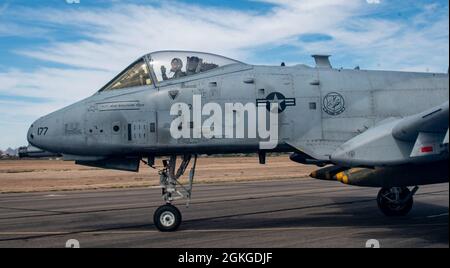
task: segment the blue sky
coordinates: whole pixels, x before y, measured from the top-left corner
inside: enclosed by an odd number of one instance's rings
[[[38,117],[83,98],[93,93],[124,67],[141,55],[155,50],[174,49],[205,51],[220,54],[253,64],[278,64],[283,61],[289,64],[313,64],[310,54],[324,53],[333,55],[332,62],[335,67],[353,68],[358,65],[365,69],[381,69],[429,72],[447,72],[449,53],[449,5],[447,0],[250,0],[181,0],[175,1],[133,0],[79,0],[80,4],[68,4],[66,0],[0,0],[0,132],[0,150],[27,144],[25,137],[28,126]]]

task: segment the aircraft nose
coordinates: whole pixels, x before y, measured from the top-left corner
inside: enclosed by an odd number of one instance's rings
[[[33,142],[34,144],[34,136],[35,138],[34,131],[34,126],[36,122],[32,123],[27,132],[27,139],[29,143],[29,144],[34,145]]]
[[[39,132],[41,132],[41,127],[38,126],[43,125],[42,122],[42,118],[39,119],[32,123],[28,130],[27,135],[27,139],[30,145],[41,148],[42,145],[39,143],[41,143],[38,135],[38,130],[39,128]],[[39,134],[43,134],[41,133],[39,133]]]
[[[30,144],[43,150],[52,151],[54,147],[59,140],[59,127],[58,129],[59,114],[55,113],[48,115],[40,118],[34,122],[33,122],[28,131],[27,135],[27,139]]]

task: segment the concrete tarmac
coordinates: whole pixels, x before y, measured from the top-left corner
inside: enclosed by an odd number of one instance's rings
[[[408,216],[399,218],[387,218],[379,212],[375,199],[379,189],[353,187],[334,182],[320,181],[308,178],[290,180],[194,185],[193,197],[189,209],[180,201],[176,204],[183,213],[183,222],[179,231],[172,233],[157,232],[152,222],[153,214],[157,207],[163,204],[159,188],[142,188],[87,191],[5,194],[0,195],[0,247],[46,247],[63,248],[68,239],[77,239],[82,247],[170,247],[203,248],[226,247],[238,248],[271,247],[364,247],[368,239],[377,239],[382,247],[449,247],[449,183],[421,187],[416,195],[414,208]]]

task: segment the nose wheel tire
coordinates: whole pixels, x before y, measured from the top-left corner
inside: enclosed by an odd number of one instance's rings
[[[378,206],[384,215],[391,217],[405,216],[409,213],[413,206],[413,198],[410,190],[405,187],[400,188],[384,188],[379,191],[377,199]]]
[[[158,230],[162,232],[169,232],[176,231],[179,227],[181,223],[182,219],[181,213],[180,212],[175,206],[168,204],[160,207],[155,211],[154,216],[154,223]]]

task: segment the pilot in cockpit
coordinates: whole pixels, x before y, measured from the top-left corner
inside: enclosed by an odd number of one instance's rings
[[[171,67],[170,72],[172,72],[174,73],[172,77],[170,79],[167,75],[165,66],[161,66],[161,72],[163,80],[167,80],[177,78],[186,76],[186,73],[182,71],[183,65],[183,64],[182,60],[178,58],[174,58],[171,62]]]
[[[190,57],[187,57],[186,72],[187,75],[190,75],[198,73],[202,70],[201,69],[203,63],[201,58],[194,56]]]

